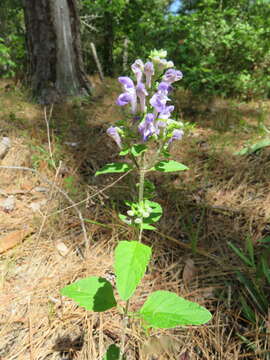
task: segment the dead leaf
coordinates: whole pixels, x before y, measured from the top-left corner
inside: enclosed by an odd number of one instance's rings
[[[191,259],[187,259],[185,263],[185,264],[183,272],[183,280],[186,286],[192,279],[193,279],[196,274],[196,269],[194,263],[195,262]]]
[[[14,247],[18,244],[22,242],[24,238],[28,236],[32,231],[32,229],[28,228],[29,229],[25,229],[14,231],[0,238],[0,253],[2,253]]]

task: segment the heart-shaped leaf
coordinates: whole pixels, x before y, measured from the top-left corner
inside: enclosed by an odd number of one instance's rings
[[[140,310],[140,315],[151,327],[158,328],[173,328],[177,326],[190,325],[200,325],[209,321],[212,316],[208,310],[196,303],[183,299],[176,294],[168,291],[156,291],[150,295]]]
[[[117,289],[122,300],[128,300],[133,294],[137,286],[140,282],[145,273],[148,264],[151,256],[151,248],[143,244],[136,241],[120,241],[115,250],[115,260],[114,265],[116,277],[116,283]]]
[[[100,277],[89,277],[77,281],[61,289],[61,294],[68,297],[72,299],[81,306],[88,310],[96,312],[102,312],[116,306],[116,301],[114,297],[112,285],[105,279]]]

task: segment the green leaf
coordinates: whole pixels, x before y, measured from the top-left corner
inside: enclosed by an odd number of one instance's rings
[[[170,156],[170,155],[169,151],[165,148],[163,148],[161,152],[161,153],[165,158],[169,158]]]
[[[150,215],[148,218],[144,218],[143,220],[144,224],[150,224],[154,223],[158,221],[162,215],[163,211],[161,206],[159,203],[148,200],[145,200],[145,205],[150,207],[152,210]]]
[[[124,156],[130,153],[130,148],[126,148],[126,149],[121,150],[119,153],[120,156]]]
[[[253,267],[253,263],[252,260],[249,259],[240,249],[230,242],[228,242],[229,247],[233,250],[238,257],[248,266],[249,266]]]
[[[116,277],[116,286],[120,296],[122,300],[128,300],[133,294],[137,286],[140,282],[145,273],[148,264],[151,256],[151,248],[143,244],[136,241],[120,241],[115,250],[115,258],[114,265]]]
[[[131,225],[129,226],[134,226],[136,225],[132,224],[130,220],[126,215],[119,213],[118,215],[120,219],[121,220],[126,224]]]
[[[253,267],[256,267],[254,255],[254,247],[253,242],[250,236],[249,235],[246,239],[246,243],[247,249],[249,256],[249,258],[251,262]]]
[[[258,240],[258,242],[263,243],[270,243],[270,236],[268,236],[264,238]]]
[[[130,164],[124,163],[109,163],[111,164],[107,164],[95,173],[95,176],[102,175],[100,174],[113,173],[119,173],[126,172],[131,169],[132,169],[132,166]]]
[[[261,259],[261,268],[263,273],[269,284],[270,286],[270,269],[268,263],[268,258],[267,260],[266,256],[262,256]]]
[[[241,309],[243,312],[243,313],[248,320],[252,322],[256,322],[256,317],[255,313],[252,308],[248,305],[244,297],[242,296],[240,296],[241,308]]]
[[[156,166],[150,170],[154,170],[164,172],[172,172],[188,170],[189,168],[186,166],[185,165],[173,160],[164,160],[154,165]]]
[[[147,150],[147,146],[143,144],[136,144],[138,145],[133,145],[131,149],[131,151],[132,155],[136,157],[138,156]]]
[[[147,179],[145,179],[144,182],[144,197],[145,199],[149,199],[155,196],[155,187],[154,183],[150,181]]]
[[[177,326],[190,325],[200,325],[209,321],[212,317],[211,313],[206,309],[198,304],[184,299],[180,297],[176,294],[168,291],[156,291],[150,295],[140,310],[141,317],[152,327],[157,328],[173,328]]]
[[[96,312],[100,312],[105,311],[117,305],[114,297],[112,285],[105,279],[100,277],[89,277],[77,281],[65,287],[60,291],[62,295],[66,296],[72,299],[81,306],[88,310]]]
[[[120,348],[118,347],[114,344],[113,344],[109,346],[105,355],[104,355],[102,360],[119,360],[120,356]]]
[[[236,271],[236,275],[239,282],[240,281],[244,286],[245,291],[247,291],[250,300],[251,298],[253,302],[259,310],[263,314],[267,312],[268,306],[268,302],[266,296],[256,284],[242,273],[240,271]]]
[[[261,149],[262,148],[270,146],[270,141],[269,139],[265,139],[261,141],[250,146],[248,146],[239,151],[234,154],[236,155],[247,155],[255,152]]]
[[[142,229],[149,230],[155,230],[157,229],[153,226],[146,223],[142,223],[142,226],[141,224]]]

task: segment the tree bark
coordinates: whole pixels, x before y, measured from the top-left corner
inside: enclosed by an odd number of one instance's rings
[[[24,0],[24,8],[28,54],[28,77],[33,94],[37,101],[42,104],[48,104],[61,101],[68,96],[75,96],[89,93],[91,89],[85,73],[83,67],[81,52],[79,21],[76,0]]]
[[[103,66],[105,75],[113,77],[114,73],[114,62],[113,55],[114,33],[114,20],[111,12],[109,11],[105,11],[104,14],[104,43],[103,50],[104,62]],[[112,0],[108,0],[108,5],[109,5]]]

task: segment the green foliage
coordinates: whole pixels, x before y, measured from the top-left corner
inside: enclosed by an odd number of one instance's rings
[[[136,288],[144,275],[151,256],[151,248],[136,241],[120,241],[115,250],[115,259],[114,263],[116,278],[116,283],[117,289],[122,300],[128,300],[133,294]]]
[[[142,307],[139,312],[140,317],[146,322],[148,327],[159,328],[171,328],[176,326],[191,325],[198,325],[208,322],[212,317],[209,311],[195,303],[184,299],[174,293],[167,291],[156,291],[150,295]],[[132,295],[144,275],[151,256],[151,248],[136,241],[121,241],[117,246],[115,250],[115,258],[114,265],[116,276],[116,284],[120,297],[124,300],[128,300]],[[80,305],[88,310],[98,312],[105,311],[117,305],[113,293],[113,289],[110,283],[106,279],[99,277],[89,277],[75,282],[65,287],[61,290],[61,294],[72,299]],[[108,350],[112,355],[117,351],[114,347]]]
[[[140,57],[146,57],[149,48],[166,48],[170,56],[178,67],[183,71],[184,77],[181,85],[198,95],[211,97],[218,95],[227,97],[236,96],[247,99],[270,96],[270,45],[269,41],[270,27],[270,1],[225,1],[215,0],[183,1],[183,5],[179,14],[175,15],[168,14],[168,1],[156,0],[145,1],[139,0],[129,1],[119,0],[108,6],[107,2],[101,0],[93,2],[85,0],[83,4],[82,12],[86,14],[97,14],[97,18],[92,21],[97,30],[92,32],[98,43],[102,44],[101,51],[106,43],[106,34],[104,30],[105,12],[109,10],[113,26],[113,52],[115,64],[123,64],[124,39],[129,39],[128,52],[129,58]],[[115,70],[120,73],[120,69],[115,65]],[[143,43],[137,39],[144,39]]]
[[[259,150],[265,147],[269,147],[270,145],[270,139],[266,138],[252,145],[245,147],[241,150],[235,153],[235,155],[248,155],[254,153]]]
[[[106,58],[109,47],[113,55],[113,62],[111,71],[119,73],[122,69],[124,49],[124,41],[128,38],[128,59],[144,56],[148,53],[148,49],[154,47],[151,32],[159,26],[160,22],[164,22],[164,17],[167,12],[169,0],[134,0],[130,1],[126,0],[114,0],[109,2],[104,0],[98,0],[94,1],[88,0],[81,0],[81,15],[90,26],[86,26],[82,22],[83,40],[83,49],[87,67],[91,72],[96,66],[93,62],[89,63],[89,53],[91,53],[89,42],[89,38],[96,43],[103,66],[106,71],[108,59]],[[108,18],[110,22],[110,30],[107,25]],[[159,46],[157,37],[155,43]],[[139,41],[143,38],[146,42]]]
[[[99,277],[89,277],[77,281],[65,287],[61,290],[61,294],[68,297],[72,299],[81,306],[88,310],[98,312],[102,312],[112,308],[112,307],[116,306],[116,301],[113,294],[113,290],[112,286],[106,279]]]
[[[253,97],[266,97],[270,95],[270,74],[269,70],[270,60],[270,45],[268,39],[270,28],[270,3],[250,2],[248,6],[246,1],[240,2],[225,2],[220,8],[220,1],[215,0],[211,1],[198,1],[194,11],[181,14],[176,25],[181,31],[177,33],[179,40],[176,47],[172,50],[175,55],[183,63],[182,67],[184,74],[183,82],[185,87],[197,94],[229,96],[239,96],[245,99],[249,99]]]
[[[158,162],[153,169],[157,171],[164,172],[174,172],[188,170],[188,167],[176,161],[172,160],[165,160]]]
[[[127,215],[119,214],[119,218],[124,222],[132,226],[134,226],[140,229],[155,230],[155,228],[151,225],[159,220],[162,215],[162,208],[159,203],[146,199],[143,201],[138,203],[132,202],[125,202],[131,209],[127,211]]]
[[[242,287],[237,286],[244,316],[250,321],[256,323],[257,319],[256,314],[257,311],[262,317],[266,317],[268,312],[270,288],[270,268],[269,264],[270,248],[270,237],[267,237],[258,241],[256,252],[251,238],[247,238],[246,243],[246,250],[244,251],[229,242],[230,247],[247,268],[243,270],[237,270],[235,274],[237,280]]]
[[[111,344],[107,350],[106,354],[104,355],[103,360],[118,360],[120,356],[120,348],[113,344],[112,345]]]
[[[74,176],[71,175],[64,178],[64,184],[65,188],[72,194],[75,195],[78,191],[78,190],[75,185],[75,181]]]
[[[10,49],[10,48],[5,45],[3,38],[0,37],[0,69],[2,70],[3,76],[4,77],[10,77],[14,75],[14,70],[13,70],[16,66],[16,64],[11,60]]]
[[[147,179],[145,179],[144,182],[144,195],[145,199],[150,199],[154,197],[155,195],[155,188],[156,190],[154,183]]]
[[[25,64],[25,60],[26,56],[25,47],[24,20],[22,6],[21,1],[17,0],[2,0],[0,10],[0,32],[1,36],[0,41],[0,77],[10,77],[14,76],[17,71],[22,70]]]
[[[109,163],[111,164],[107,164],[95,173],[95,176],[102,175],[100,174],[113,173],[121,173],[126,172],[131,169],[132,169],[132,166],[128,164],[124,163]]]
[[[196,303],[183,299],[176,294],[168,291],[156,291],[150,295],[140,310],[140,314],[149,326],[156,328],[172,328],[177,326],[192,325],[200,325],[209,321],[212,316],[210,312]]]
[[[145,178],[150,171],[173,172],[189,169],[184,165],[172,160],[162,160],[170,156],[170,142],[181,138],[183,133],[181,129],[183,124],[172,119],[166,123],[166,119],[163,120],[166,130],[154,132],[148,136],[145,120],[145,114],[137,114],[142,117],[139,130],[142,130],[145,143],[141,144],[141,135],[138,131],[137,125],[130,118],[124,119],[114,127],[110,127],[108,134],[114,139],[118,146],[123,148],[120,152],[119,156],[128,156],[132,166],[127,163],[114,163],[108,164],[98,171],[96,175],[125,172],[131,170],[135,171],[139,178],[137,186],[138,190],[136,201],[126,201],[125,203],[129,208],[126,214],[119,214],[120,219],[134,227],[139,241],[120,241],[115,249],[114,264],[116,279],[116,287],[121,299],[126,303],[122,309],[123,321],[120,356],[116,347],[110,347],[103,359],[116,358],[124,359],[125,336],[129,318],[139,317],[147,327],[160,328],[170,328],[183,325],[197,325],[205,323],[211,319],[209,311],[199,305],[181,298],[175,294],[167,291],[157,291],[150,295],[139,312],[130,313],[129,306],[131,298],[145,273],[151,257],[151,248],[142,243],[144,229],[155,230],[152,224],[157,222],[162,215],[163,211],[160,204],[148,199],[153,196],[155,189],[154,184]],[[72,298],[80,305],[91,311],[104,311],[116,305],[112,287],[104,278],[91,277],[77,282],[62,289],[61,293]],[[160,58],[156,54],[166,58],[167,51],[161,50],[150,53],[155,57],[155,77],[159,78],[168,66],[172,63]],[[148,92],[155,91],[156,82],[153,81]],[[161,100],[167,102],[167,98]],[[179,77],[176,72],[174,76]]]

